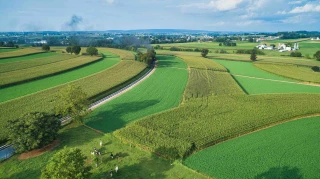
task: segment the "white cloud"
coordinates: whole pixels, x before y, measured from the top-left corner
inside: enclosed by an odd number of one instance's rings
[[[225,22],[221,21],[220,22],[216,22],[208,25],[206,26],[214,26],[212,27],[218,26],[222,26],[226,24]]]
[[[205,9],[217,11],[226,11],[231,10],[237,8],[239,4],[243,2],[245,0],[213,0],[208,3],[195,3],[184,5],[180,5],[177,7],[181,7],[185,9],[188,8],[193,8],[195,7],[199,9]]]
[[[304,19],[302,16],[299,15],[297,16],[290,17],[282,20],[280,21],[287,24],[294,24],[301,23]]]
[[[116,3],[115,2],[116,0],[105,0],[110,4]]]
[[[297,0],[299,1],[292,1],[287,4],[301,4],[303,2],[301,1]]]
[[[247,20],[249,21],[245,21],[239,22],[238,21],[237,26],[247,26],[252,24],[256,24],[254,25],[259,24],[263,22],[260,20]]]
[[[289,13],[299,13],[314,12],[320,12],[320,5],[305,4],[304,6],[294,7],[296,8],[292,9]]]
[[[283,15],[288,13],[285,11],[279,11],[275,14],[278,14]]]

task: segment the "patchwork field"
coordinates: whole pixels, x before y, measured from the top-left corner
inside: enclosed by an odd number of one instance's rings
[[[89,126],[104,132],[111,132],[122,127],[131,122],[137,119],[159,112],[178,106],[182,99],[182,94],[186,85],[188,77],[187,66],[182,60],[171,56],[158,56],[158,67],[154,73],[147,79],[133,89],[93,111],[88,118],[86,124]]]
[[[197,153],[192,155],[185,160],[184,164],[198,171],[211,175],[218,179],[229,178],[227,179],[240,178],[288,178],[292,179],[307,178],[319,178],[319,172],[318,161],[320,160],[319,149],[320,145],[318,141],[320,135],[319,131],[320,125],[320,117],[314,117],[290,122],[273,127],[231,140],[203,150]]]

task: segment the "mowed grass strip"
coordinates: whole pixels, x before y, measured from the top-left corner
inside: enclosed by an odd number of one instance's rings
[[[316,72],[313,71],[310,67],[306,67],[294,65],[281,64],[261,63],[254,63],[253,65],[258,68],[271,73],[288,78],[306,82],[311,82],[320,83],[320,73]]]
[[[53,52],[48,52],[44,53],[32,54],[25,56],[16,57],[0,59],[0,64],[1,66],[6,63],[10,63],[22,61],[26,61],[38,59],[49,57],[56,56],[60,54]]]
[[[0,139],[5,141],[6,137],[6,128],[7,120],[12,119],[18,118],[23,114],[27,112],[39,111],[48,112],[52,111],[57,103],[55,100],[60,90],[69,84],[72,84],[80,86],[84,92],[88,94],[89,98],[93,97],[102,93],[108,92],[115,87],[127,81],[141,73],[147,66],[143,63],[132,61],[127,60],[121,62],[109,69],[100,72],[90,76],[62,85],[46,90],[31,94],[26,96],[5,102],[0,104]],[[48,80],[47,83],[51,83]]]
[[[80,56],[79,57],[54,63],[43,65],[40,67],[32,67],[30,68],[13,71],[2,73],[1,72],[0,81],[0,86],[4,87],[7,86],[11,86],[17,84],[22,83],[36,79],[37,79],[52,75],[77,68],[96,61],[102,59],[102,57]]]
[[[183,92],[187,82],[188,76],[188,72],[186,69],[186,64],[180,59],[170,56],[157,56],[158,61],[159,59],[158,67],[154,73],[150,77],[134,88],[117,98],[94,110],[86,120],[87,120],[86,124],[94,128],[104,132],[111,132],[122,127],[131,122],[140,118],[178,106],[181,101]]]
[[[15,57],[20,56],[24,56],[32,54],[40,53],[44,53],[44,51],[39,48],[26,48],[22,49],[11,51],[0,53],[0,59],[7,58]]]
[[[48,162],[53,155],[65,147],[71,148],[75,147],[81,149],[83,154],[88,157],[86,164],[92,167],[92,175],[90,178],[96,179],[109,178],[109,173],[112,168],[113,172],[117,164],[119,168],[119,172],[113,174],[113,178],[163,178],[174,179],[178,178],[191,179],[195,178],[199,179],[210,178],[197,173],[177,162],[171,165],[170,162],[151,153],[134,147],[119,140],[110,134],[104,135],[88,128],[83,126],[79,126],[69,125],[61,130],[58,137],[60,142],[60,144],[52,150],[44,153],[42,155],[32,158],[23,160],[19,160],[17,154],[1,164],[0,171],[0,178],[6,179],[13,178],[17,179],[34,178],[39,178],[41,174],[41,170],[45,167]],[[95,146],[102,154],[99,158],[101,159],[101,164],[100,162],[97,168],[91,154]],[[120,157],[119,159],[111,159],[110,157],[111,151],[114,155],[119,153]],[[99,145],[101,139],[103,145],[101,148]]]
[[[2,73],[17,70],[39,66],[54,63],[65,60],[78,57],[78,56],[71,55],[67,55],[59,54],[60,55],[56,55],[42,58],[38,58],[31,60],[23,61],[19,61],[8,63],[4,63],[0,64],[0,73]]]
[[[319,178],[319,167],[318,163],[320,159],[319,151],[320,145],[318,141],[320,137],[319,129],[320,127],[320,117],[314,117],[312,118],[302,119],[286,123],[231,140],[203,150],[187,158],[183,163],[193,169],[212,176],[216,178],[227,178],[231,179],[236,178]]]

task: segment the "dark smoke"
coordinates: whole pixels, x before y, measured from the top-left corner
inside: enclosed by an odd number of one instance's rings
[[[135,36],[125,36],[123,37],[119,37],[114,39],[113,42],[114,44],[119,45],[122,47],[120,48],[125,48],[131,46],[135,46],[137,48],[142,47],[150,49],[152,48],[150,44],[150,43],[149,39],[140,38]]]
[[[78,25],[82,22],[82,18],[81,16],[73,15],[71,18],[71,20],[65,24],[65,25],[68,30],[75,31],[79,29]]]

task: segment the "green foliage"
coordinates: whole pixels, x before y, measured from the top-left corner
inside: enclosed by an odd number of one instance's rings
[[[219,52],[219,53],[224,54],[228,53],[227,52],[226,50],[221,49]]]
[[[81,47],[77,45],[75,45],[71,47],[71,53],[75,53],[77,55],[80,53],[81,49]]]
[[[256,49],[254,49],[251,51],[250,60],[252,61],[256,61],[257,60]]]
[[[205,58],[209,52],[209,50],[207,49],[202,49],[201,54],[201,56]]]
[[[146,53],[144,53],[138,52],[137,57],[137,59],[138,61],[146,63],[149,66],[153,65],[152,64],[156,59],[156,53],[154,49],[148,49]]]
[[[302,57],[302,56],[301,52],[295,51],[296,52],[291,52],[290,55],[292,57]]]
[[[239,49],[235,52],[238,54],[252,54],[252,53],[254,50],[256,54],[261,55],[265,55],[265,53],[261,50],[254,48],[256,49],[250,50]]]
[[[7,72],[1,74],[3,74],[0,78],[0,86],[12,86],[16,84],[22,83],[49,76],[80,67],[101,59],[100,57],[99,57],[82,56],[74,59],[64,60],[59,62],[42,65],[40,69],[38,66]]]
[[[80,86],[70,85],[67,86],[67,87],[60,90],[57,100],[56,114],[65,117],[65,116],[69,116],[76,120],[76,121],[81,123],[83,122],[83,118],[87,113],[87,108],[89,104],[88,97],[86,93],[84,93]]]
[[[33,113],[28,113],[17,119],[9,120],[7,125],[8,131],[8,138],[13,145],[15,149],[18,153],[26,151],[31,151],[29,150],[40,148],[50,143],[57,138],[58,131],[60,128],[61,123],[56,116],[50,115],[45,113],[35,112],[31,112]]]
[[[314,58],[319,61],[320,61],[320,50],[319,50],[314,54]]]
[[[319,72],[319,70],[320,70],[318,66],[313,66],[311,69],[315,72]]]
[[[50,160],[46,166],[42,171],[41,178],[44,179],[82,179],[89,178],[91,174],[90,172],[91,168],[91,167],[86,166],[86,161],[87,157],[83,155],[80,149],[76,148],[71,149],[69,148],[64,148],[64,149],[55,154]]]
[[[47,52],[50,51],[50,46],[48,44],[44,44],[43,46],[42,44],[42,50],[47,51]]]
[[[94,55],[98,55],[98,51],[96,47],[93,47],[91,46],[87,48],[86,51],[89,55],[93,56]]]
[[[269,128],[247,135],[236,138],[219,144],[205,149],[197,153],[192,155],[185,160],[184,164],[191,168],[216,178],[254,178],[258,179],[293,178],[317,178],[319,174],[318,167],[312,167],[320,160],[320,156],[316,153],[320,146],[318,141],[319,137],[320,120],[319,116],[311,118],[301,119],[289,122]],[[233,172],[229,172],[232,167]],[[281,164],[279,167],[279,161]]]
[[[72,54],[73,53],[72,50],[71,46],[67,46],[69,47],[66,47],[66,51],[67,53],[71,53]]]

